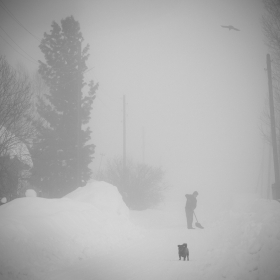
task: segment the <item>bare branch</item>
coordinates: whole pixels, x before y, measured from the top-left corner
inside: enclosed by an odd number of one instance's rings
[[[0,56],[0,155],[3,156],[16,147],[17,144],[24,143],[27,145],[31,145],[33,140],[36,136],[36,130],[33,124],[34,120],[35,120],[32,113],[33,111],[32,105],[33,93],[29,79],[27,75],[16,71],[10,67],[3,56]]]

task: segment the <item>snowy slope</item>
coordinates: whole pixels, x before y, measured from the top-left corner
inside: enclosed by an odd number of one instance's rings
[[[205,257],[205,274],[211,275],[211,279],[227,278],[232,279],[265,279],[270,280],[280,279],[280,206],[279,202],[247,197],[239,197],[234,200],[233,207],[228,211],[209,229],[215,237],[213,242],[214,246],[210,246]]]
[[[0,207],[0,279],[44,279],[56,271],[70,267],[74,262],[81,262],[87,259],[97,257],[99,258],[106,254],[127,246],[132,239],[138,237],[139,233],[129,221],[128,216],[128,209],[117,192],[115,187],[110,185],[111,192],[111,196],[108,196],[108,184],[102,182],[97,184],[93,183],[84,190],[88,190],[87,202],[82,202],[77,199],[66,198],[58,199],[47,199],[35,197],[27,197],[14,200]],[[101,201],[102,195],[106,195],[108,204],[111,208],[101,204],[93,205],[89,200],[91,189],[95,189],[95,185],[99,191],[99,201]],[[123,212],[113,211],[112,205],[118,206]]]
[[[204,200],[202,194],[198,206],[197,213],[206,229],[187,230],[184,214],[184,200],[180,198],[173,203],[169,203],[157,209],[142,211],[128,211],[115,187],[103,182],[94,182],[85,188],[80,188],[61,199],[51,200],[39,198],[21,198],[0,207],[0,251],[0,279],[76,280],[107,279],[192,279],[196,280],[203,279],[258,279],[273,280],[280,279],[280,204],[275,201],[263,200],[249,195],[243,196],[224,195],[223,199],[214,195]],[[190,251],[190,261],[178,261],[177,244],[187,243]]]

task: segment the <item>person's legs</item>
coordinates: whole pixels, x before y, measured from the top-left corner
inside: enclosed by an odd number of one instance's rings
[[[187,226],[188,228],[192,228],[193,218],[193,211],[189,209],[187,209],[185,208],[186,215],[187,221]]]

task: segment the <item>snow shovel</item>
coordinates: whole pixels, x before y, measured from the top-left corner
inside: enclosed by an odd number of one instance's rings
[[[205,228],[199,223],[195,214],[195,213],[194,211],[194,215],[197,222],[195,223],[196,227],[203,229]]]

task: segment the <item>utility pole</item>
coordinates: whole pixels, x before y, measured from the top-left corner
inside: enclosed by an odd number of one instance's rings
[[[142,128],[142,145],[143,151],[142,149],[143,164],[145,163],[145,131],[143,126]]]
[[[104,155],[105,157],[105,154],[103,153],[100,154],[101,156],[99,167],[97,175],[98,173],[97,178],[98,179],[99,179],[100,171],[102,160]]]
[[[271,133],[272,144],[273,152],[274,170],[275,178],[275,182],[272,187],[272,198],[275,199],[280,199],[280,197],[279,170],[278,154],[277,149],[276,133],[275,122],[274,106],[273,95],[272,79],[271,70],[271,61],[270,56],[268,53],[266,57],[267,63],[268,82],[269,94],[269,99],[270,113]]]
[[[268,161],[268,172],[267,177],[268,175],[267,180],[267,198],[270,199],[271,197],[271,192],[270,188],[271,180],[271,160],[272,162],[271,156],[272,152],[271,154],[271,147],[269,144],[268,150],[269,148],[268,154],[269,152],[268,158],[269,156]]]
[[[126,185],[126,120],[125,99],[125,94],[123,97],[123,185],[124,189]]]

